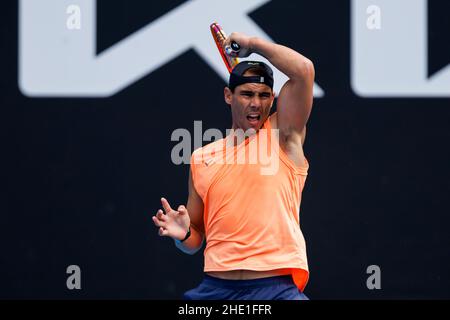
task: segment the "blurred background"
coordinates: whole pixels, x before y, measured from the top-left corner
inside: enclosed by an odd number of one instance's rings
[[[304,148],[310,167],[300,209],[301,228],[307,243],[310,277],[305,293],[312,299],[450,299],[450,166],[450,41],[449,1],[437,0],[307,1],[271,0],[219,1],[19,0],[2,2],[1,36],[0,119],[1,154],[0,233],[0,299],[180,299],[183,292],[198,285],[203,275],[203,252],[188,256],[176,249],[171,239],[159,237],[150,217],[159,209],[162,195],[175,207],[187,201],[188,164],[174,165],[170,155],[177,142],[170,138],[175,129],[184,128],[194,134],[194,121],[202,121],[203,132],[211,127],[224,131],[231,126],[231,114],[223,99],[225,69],[209,32],[209,23],[217,20],[228,33],[235,31],[261,36],[293,48],[314,61],[316,72],[315,99]],[[69,290],[66,285],[69,265],[80,266],[81,290]],[[381,289],[368,289],[371,266],[379,266]],[[278,77],[277,87],[281,87],[284,78]]]

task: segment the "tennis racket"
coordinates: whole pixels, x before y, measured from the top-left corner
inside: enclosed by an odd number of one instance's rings
[[[222,59],[230,74],[235,65],[239,64],[239,59],[235,57],[229,56],[232,51],[237,55],[241,47],[236,42],[232,42],[230,46],[225,46],[224,44],[227,37],[226,33],[224,31],[220,25],[216,21],[210,25],[210,30],[218,50],[222,58]]]

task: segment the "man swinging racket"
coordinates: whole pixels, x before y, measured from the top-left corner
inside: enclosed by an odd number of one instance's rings
[[[160,209],[152,218],[154,223],[159,229],[159,235],[173,238],[177,248],[188,254],[193,254],[201,249],[206,238],[206,246],[204,252],[204,278],[198,287],[185,292],[184,299],[201,300],[271,300],[275,299],[290,300],[308,299],[303,293],[309,276],[305,242],[299,223],[301,196],[307,176],[309,165],[303,151],[307,122],[311,112],[313,102],[314,66],[310,60],[292,49],[255,37],[250,37],[241,33],[233,33],[222,43],[226,46],[240,49],[229,54],[244,58],[256,52],[289,77],[278,95],[277,111],[270,115],[271,108],[275,98],[273,90],[273,72],[269,66],[260,61],[243,61],[234,66],[231,71],[228,86],[224,88],[225,102],[231,107],[232,129],[229,135],[194,151],[191,158],[189,177],[189,194],[186,207],[181,204],[175,211],[165,198],[160,198],[164,212]],[[207,152],[227,149],[227,154],[245,150],[250,145],[247,141],[258,138],[262,131],[276,132],[277,151],[271,159],[280,160],[277,169],[273,174],[261,174],[257,164],[222,162]],[[241,142],[237,142],[234,133],[240,129],[253,133]]]

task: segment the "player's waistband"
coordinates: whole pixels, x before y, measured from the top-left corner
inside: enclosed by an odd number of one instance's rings
[[[204,274],[203,284],[208,284],[217,287],[237,289],[240,288],[247,288],[264,287],[272,285],[283,284],[292,284],[293,280],[291,275],[284,275],[268,277],[256,279],[240,280],[234,280],[222,279],[208,275],[209,274]]]

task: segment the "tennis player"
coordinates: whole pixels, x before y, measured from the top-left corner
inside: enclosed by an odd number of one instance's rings
[[[201,249],[205,240],[204,259],[204,278],[199,286],[185,292],[183,299],[202,300],[308,300],[303,292],[309,277],[305,240],[300,227],[300,204],[309,166],[303,150],[306,134],[306,125],[312,109],[314,77],[315,73],[313,63],[301,54],[285,46],[240,33],[233,33],[225,40],[228,46],[234,41],[241,46],[236,56],[244,58],[253,53],[261,55],[289,78],[282,88],[278,96],[276,112],[269,115],[275,98],[273,72],[268,65],[259,61],[244,61],[235,66],[230,75],[229,84],[224,89],[224,97],[231,110],[232,122],[230,133],[225,137],[196,150],[192,153],[189,176],[189,194],[186,207],[182,205],[173,210],[166,198],[161,198],[162,208],[152,218],[154,223],[159,229],[159,235],[173,238],[177,247],[185,253],[193,254]],[[278,147],[269,161],[280,161],[276,171],[269,174],[261,174],[263,164],[226,161],[218,161],[244,151],[251,152],[249,141],[260,138],[263,132],[268,133],[270,141],[275,141]],[[243,139],[237,139],[239,130],[246,132]]]

